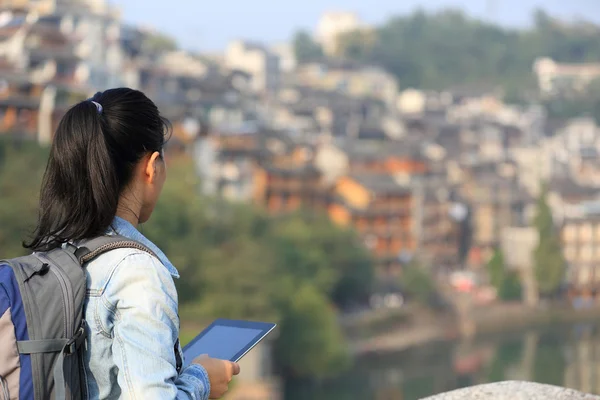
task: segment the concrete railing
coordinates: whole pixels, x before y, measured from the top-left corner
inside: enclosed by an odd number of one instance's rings
[[[502,382],[479,385],[461,389],[436,395],[422,400],[600,400],[600,396],[592,395],[561,387],[530,382],[516,381],[506,381]]]

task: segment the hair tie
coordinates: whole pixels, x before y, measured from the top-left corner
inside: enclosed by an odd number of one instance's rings
[[[101,104],[95,101],[91,100],[90,99],[91,103],[92,103],[96,106],[98,114],[102,114],[103,110],[103,108]]]

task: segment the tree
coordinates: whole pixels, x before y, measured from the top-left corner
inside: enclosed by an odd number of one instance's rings
[[[500,249],[496,249],[492,257],[487,264],[487,268],[489,277],[490,284],[494,287],[499,291],[500,291],[505,279],[506,274],[505,270],[504,257],[502,252]]]
[[[498,298],[505,300],[516,300],[521,299],[522,293],[522,288],[519,276],[515,271],[507,271],[504,260],[504,255],[500,249],[496,249],[492,257],[489,261],[487,267],[490,283],[497,291]]]
[[[435,292],[435,285],[430,274],[417,260],[413,259],[405,268],[400,279],[401,286],[408,295],[423,304],[427,304]]]
[[[33,232],[38,214],[38,204],[40,185],[49,153],[47,147],[41,147],[34,143],[18,139],[14,140],[5,137],[0,139],[0,258],[10,258],[20,256],[30,252],[22,247],[22,242]]]
[[[563,22],[540,11],[535,16],[535,25],[526,30],[503,27],[466,16],[462,11],[446,10],[433,13],[417,11],[410,15],[393,17],[375,30],[373,41],[366,35],[343,35],[341,43],[342,56],[353,60],[381,66],[396,76],[403,87],[413,87],[438,90],[444,90],[458,86],[501,86],[514,98],[521,98],[537,85],[532,70],[533,62],[540,57],[550,57],[561,62],[600,62],[600,45],[597,40],[600,28],[593,24],[571,24]]]
[[[310,282],[326,294],[337,306],[342,307],[356,303],[366,303],[369,297],[374,277],[373,261],[371,256],[359,240],[355,232],[342,228],[332,223],[326,216],[310,213],[297,213],[274,221],[268,240],[281,268],[296,280]]]
[[[562,253],[560,238],[554,225],[551,210],[547,202],[547,186],[543,185],[542,191],[537,201],[537,212],[534,220],[534,224],[539,234],[539,241],[538,245],[534,251],[534,269],[538,287],[541,294],[550,295],[556,293],[564,279],[566,268],[566,263]]]
[[[334,311],[326,299],[317,288],[305,282],[296,290],[285,307],[279,330],[279,337],[276,344],[276,359],[281,369],[294,378],[314,377],[325,378],[333,376],[349,365],[349,359],[343,336]]]
[[[334,375],[348,363],[345,342],[337,322],[335,305],[351,303],[368,296],[373,272],[372,260],[353,232],[339,228],[321,216],[300,213],[280,218],[270,217],[249,205],[229,203],[223,200],[191,195],[197,192],[199,182],[193,167],[193,160],[186,156],[168,157],[169,177],[149,222],[140,227],[141,232],[163,249],[181,274],[181,279],[176,280],[180,302],[195,320],[202,321],[216,317],[245,318],[279,322],[282,329],[276,344],[276,357],[288,373],[304,377]],[[24,253],[20,242],[34,225],[37,214],[37,195],[49,151],[35,143],[1,139],[0,144],[0,247],[3,257],[13,257]]]
[[[142,45],[144,52],[149,53],[159,54],[163,53],[177,50],[178,48],[177,42],[172,38],[164,34],[160,33],[155,33],[148,36],[144,41]]]
[[[304,63],[313,61],[317,61],[323,57],[323,51],[320,45],[314,41],[308,32],[304,31],[300,31],[295,34],[293,41],[293,46],[296,59],[300,63]]]
[[[506,301],[513,300],[521,300],[523,295],[523,289],[521,281],[519,274],[513,271],[507,272],[502,284],[502,285],[498,294],[501,299]]]

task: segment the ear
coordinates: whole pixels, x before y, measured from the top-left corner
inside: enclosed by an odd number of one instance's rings
[[[160,154],[159,152],[154,152],[149,156],[148,156],[146,160],[145,171],[145,176],[148,183],[152,183],[155,181],[157,173],[157,163],[159,162]]]

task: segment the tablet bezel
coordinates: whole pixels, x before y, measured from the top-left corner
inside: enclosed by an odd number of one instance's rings
[[[240,320],[222,319],[218,319],[214,321],[192,340],[182,348],[184,354],[185,366],[190,365],[194,358],[202,354],[195,355],[192,357],[186,357],[185,355],[186,349],[188,349],[201,339],[204,336],[215,326],[224,326],[245,329],[253,329],[261,331],[244,347],[228,361],[238,362],[243,357],[267,336],[277,325],[273,323]]]

